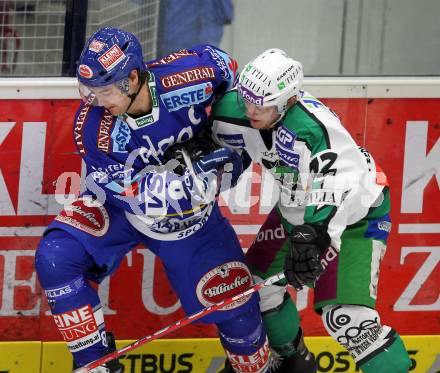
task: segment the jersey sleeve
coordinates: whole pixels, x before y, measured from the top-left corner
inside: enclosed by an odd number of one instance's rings
[[[211,105],[237,82],[237,62],[225,52],[211,45],[198,45],[191,48],[179,50],[159,59],[154,60],[147,63],[147,67],[155,78],[161,100],[168,111],[172,112],[186,107],[193,106],[195,111],[203,109],[207,114]]]

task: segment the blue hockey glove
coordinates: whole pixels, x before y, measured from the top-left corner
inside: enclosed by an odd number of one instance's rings
[[[225,190],[234,187],[237,183],[239,178],[243,171],[243,161],[241,156],[234,150],[230,148],[222,147],[206,155],[199,160],[193,163],[193,168],[198,177],[208,181],[212,180],[214,174],[218,181],[218,189]]]

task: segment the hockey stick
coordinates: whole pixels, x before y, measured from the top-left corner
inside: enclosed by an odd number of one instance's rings
[[[73,373],[86,373],[95,368],[126,353],[154,340],[162,337],[191,323],[228,305],[242,298],[257,292],[264,287],[274,284],[276,282],[285,278],[284,273],[281,272],[255,284],[244,292],[225,299],[206,308],[205,308],[198,312],[187,316],[168,326],[150,335],[143,337],[124,347],[100,358],[80,368],[73,371]]]

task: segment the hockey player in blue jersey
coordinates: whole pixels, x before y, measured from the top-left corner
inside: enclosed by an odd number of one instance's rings
[[[236,75],[236,63],[224,52],[208,45],[182,50],[145,65],[139,41],[131,34],[114,28],[103,28],[92,35],[84,47],[77,71],[80,92],[84,102],[75,115],[73,133],[78,151],[87,166],[87,192],[63,210],[47,229],[36,252],[36,270],[48,300],[55,323],[79,367],[114,350],[114,343],[106,332],[103,312],[98,295],[89,281],[99,282],[115,270],[126,253],[139,243],[143,243],[162,260],[168,277],[187,315],[240,292],[251,286],[252,277],[244,261],[244,256],[232,227],[220,213],[215,197],[223,180],[227,177],[233,186],[242,170],[241,158],[235,151],[226,148],[210,149],[206,141],[190,142],[200,136],[207,121],[206,110],[215,98],[233,86]],[[217,324],[221,342],[234,372],[269,372],[270,356],[266,334],[261,319],[257,296],[250,296],[204,318],[204,322]],[[94,372],[123,372],[123,365],[114,359]],[[186,154],[175,146],[179,143],[192,144]],[[175,159],[184,159],[183,166]]]

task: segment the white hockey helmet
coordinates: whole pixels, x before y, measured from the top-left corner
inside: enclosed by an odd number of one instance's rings
[[[262,53],[244,67],[239,78],[238,89],[239,97],[252,104],[265,107],[272,106],[276,106],[279,114],[282,115],[287,111],[287,101],[292,97],[297,95],[302,87],[303,75],[303,68],[301,63],[292,59],[282,50],[273,48]]]

